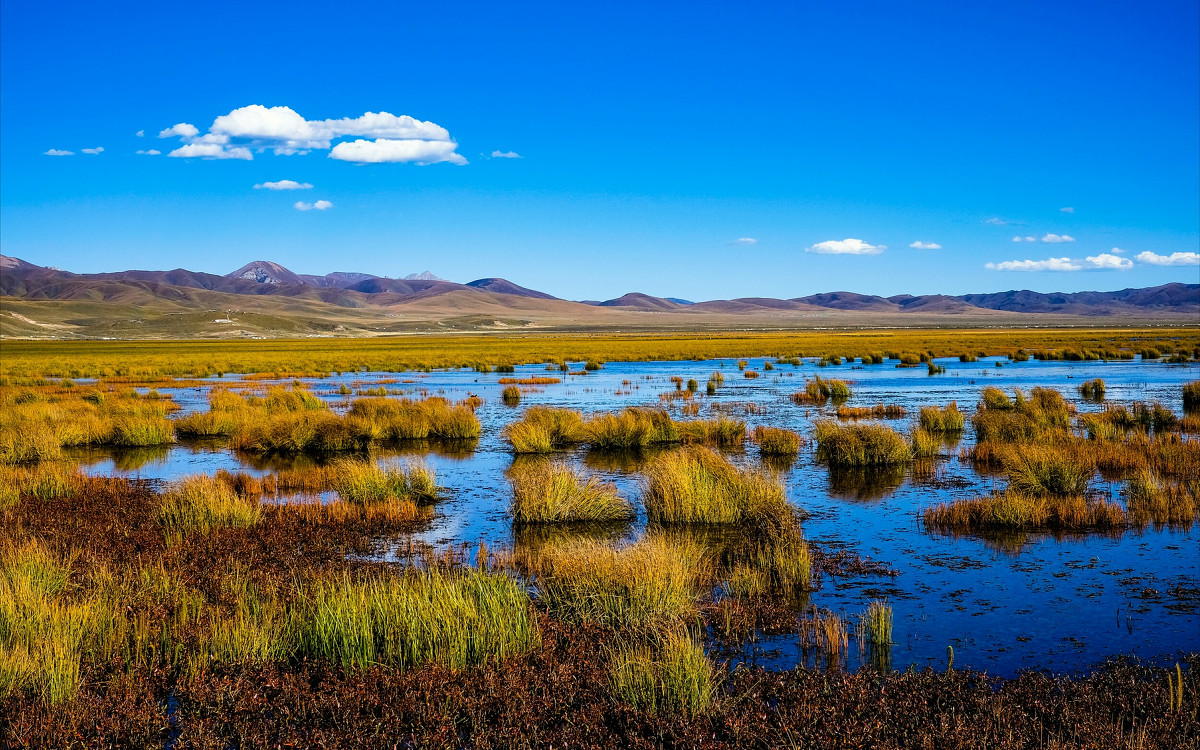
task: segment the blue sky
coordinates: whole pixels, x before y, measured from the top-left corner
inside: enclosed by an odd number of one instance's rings
[[[630,291],[699,299],[757,296],[789,297],[840,289],[876,294],[1111,289],[1200,279],[1200,21],[1196,3],[739,3],[353,4],[84,4],[14,1],[3,3],[0,36],[0,251],[78,272],[180,267],[223,274],[253,259],[273,259],[301,273],[358,270],[395,276],[428,269],[455,282],[498,275],[563,297],[605,299]],[[313,187],[287,190],[254,186],[286,180]]]

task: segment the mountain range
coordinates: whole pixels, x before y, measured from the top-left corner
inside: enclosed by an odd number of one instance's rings
[[[498,278],[484,278],[461,284],[440,279],[428,271],[398,279],[363,273],[298,274],[272,261],[254,261],[224,276],[184,269],[81,274],[36,265],[14,257],[0,255],[0,335],[13,336],[173,335],[170,316],[190,323],[174,333],[182,335],[366,335],[372,333],[526,327],[569,329],[589,328],[660,328],[775,327],[921,325],[1021,325],[1099,322],[1096,317],[1125,322],[1200,322],[1200,284],[1172,283],[1154,287],[1106,292],[1047,293],[1019,290],[983,294],[878,296],[839,291],[783,299],[754,297],[697,302],[633,292],[608,300],[569,301]],[[214,328],[208,312],[237,310],[243,318]]]

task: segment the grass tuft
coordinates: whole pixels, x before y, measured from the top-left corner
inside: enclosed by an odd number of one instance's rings
[[[595,522],[631,520],[635,515],[632,505],[619,494],[615,486],[590,477],[585,478],[576,470],[562,463],[539,463],[523,464],[510,469],[513,497],[510,511],[516,523]]]

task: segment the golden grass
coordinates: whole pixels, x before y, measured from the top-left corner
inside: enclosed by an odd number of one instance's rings
[[[521,392],[519,388],[515,386],[506,386],[502,392],[502,401],[508,405],[514,405],[519,404],[521,397]]]
[[[906,417],[906,410],[902,406],[894,404],[877,404],[870,407],[849,407],[844,405],[837,407],[836,416],[842,420],[853,420],[874,418],[879,419],[896,419]]]
[[[1137,525],[1153,524],[1191,527],[1200,511],[1200,480],[1193,478],[1179,482],[1162,482],[1151,471],[1144,469],[1135,474],[1128,480],[1126,488],[1126,503],[1130,521]]]
[[[798,405],[820,405],[832,398],[835,402],[847,400],[853,393],[845,381],[833,379],[824,379],[819,376],[816,376],[810,380],[806,381],[805,390],[792,394],[791,399]]]
[[[965,418],[963,414],[957,407],[956,402],[952,402],[944,407],[930,406],[922,407],[919,414],[919,424],[920,428],[930,433],[940,434],[961,432],[965,425]]]
[[[816,423],[817,458],[833,466],[869,466],[902,464],[911,460],[912,454],[909,442],[900,434],[889,427],[874,424],[854,425],[842,425],[826,419]]]
[[[540,462],[515,466],[509,471],[513,492],[513,498],[510,510],[515,523],[597,522],[631,520],[635,515],[632,505],[620,495],[614,485],[584,476],[579,471],[561,463]]]
[[[695,617],[696,586],[705,576],[704,549],[698,545],[681,541],[669,542],[652,537],[645,537],[636,543],[622,548],[609,543],[592,540],[573,540],[545,545],[536,559],[527,561],[535,573],[539,594],[551,612],[563,619],[596,622],[633,631],[670,630]]]
[[[1189,411],[1192,410],[1200,409],[1200,380],[1185,383],[1182,388],[1182,397],[1184,409]]]
[[[1126,523],[1126,513],[1119,505],[1105,501],[1090,501],[1080,496],[1030,495],[1010,491],[988,497],[950,502],[927,508],[924,512],[924,522],[929,528],[981,531],[993,530],[1024,531],[1049,530],[1085,530],[1118,528]]]
[[[541,406],[533,406],[525,410],[521,420],[505,426],[503,434],[517,454],[534,453],[549,453],[554,450],[583,442],[588,438],[582,414],[576,410]]]
[[[650,521],[663,524],[743,524],[765,515],[782,517],[791,515],[782,484],[777,478],[761,470],[739,469],[714,451],[698,446],[690,446],[657,456],[645,469],[643,501]]]
[[[198,474],[173,483],[164,494],[158,516],[158,520],[168,541],[176,541],[186,534],[197,533],[204,534],[218,528],[243,528],[255,524],[261,515],[262,510],[257,500],[236,494],[228,485],[213,477]]]
[[[514,378],[506,377],[499,378],[497,382],[502,385],[548,385],[561,383],[561,379],[556,377],[546,377],[541,377]]]
[[[757,426],[753,433],[753,441],[759,445],[760,454],[766,456],[796,456],[803,444],[803,437],[798,433],[787,429],[761,426]]]
[[[538,335],[463,335],[328,340],[204,341],[197,340],[129,342],[108,341],[50,342],[0,341],[0,374],[11,378],[116,376],[146,378],[170,375],[190,377],[219,372],[263,373],[268,372],[345,372],[364,367],[372,372],[465,366],[475,362],[508,360],[514,362],[702,360],[724,357],[788,356],[799,350],[811,356],[844,352],[850,347],[862,351],[971,351],[989,356],[1010,354],[1018,350],[1087,349],[1129,350],[1149,346],[1192,348],[1200,344],[1200,335],[1194,327],[1155,328],[981,329],[749,332]]]

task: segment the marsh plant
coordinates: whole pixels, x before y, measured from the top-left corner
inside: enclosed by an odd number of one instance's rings
[[[592,477],[585,477],[580,471],[563,463],[538,461],[516,465],[509,472],[513,495],[510,511],[515,523],[601,522],[631,520],[635,515],[632,505],[620,495],[615,486]]]

